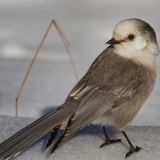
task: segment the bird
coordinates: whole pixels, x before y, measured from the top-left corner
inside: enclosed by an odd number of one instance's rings
[[[46,144],[46,149],[50,146],[50,153],[52,153],[58,148],[71,139],[79,130],[96,121],[101,125],[105,136],[105,142],[99,147],[101,148],[110,144],[121,142],[121,139],[116,139],[109,137],[105,127],[109,126],[113,126],[116,130],[124,135],[129,146],[129,150],[126,154],[126,158],[141,150],[141,147],[133,145],[126,133],[125,129],[130,122],[131,122],[153,90],[157,75],[156,58],[159,53],[159,49],[156,34],[154,30],[149,23],[137,18],[130,18],[121,21],[114,27],[112,37],[109,41],[106,42],[108,45],[94,61],[91,65],[86,73],[73,88],[69,93],[64,102],[55,110],[48,113],[35,121],[12,136],[0,144],[0,160],[8,160],[14,158],[20,154],[36,141],[49,132],[51,133]],[[58,134],[62,131],[61,135]]]

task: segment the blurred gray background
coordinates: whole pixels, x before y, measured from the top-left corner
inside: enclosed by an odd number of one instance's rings
[[[77,65],[79,77],[80,77],[85,73],[92,62],[101,51],[106,47],[105,42],[111,38],[113,27],[121,20],[134,17],[140,18],[149,22],[155,29],[159,41],[160,33],[160,23],[159,19],[160,11],[159,7],[160,5],[160,0],[145,1],[147,0],[135,0],[133,1],[125,0],[46,0],[0,0],[0,115],[15,115],[15,99],[18,88],[32,57],[51,19],[54,18],[61,27],[69,40],[71,45],[71,49]],[[19,116],[28,117],[38,117],[54,107],[60,105],[64,100],[68,93],[76,82],[72,69],[67,56],[64,50],[63,45],[54,28],[50,33],[30,76],[25,86],[24,92],[20,99],[20,103]],[[159,101],[160,89],[159,85],[160,79],[159,75],[154,91],[137,116],[132,124],[137,125],[160,125],[160,105]],[[159,70],[158,73],[160,76],[160,58],[157,58],[158,66]]]

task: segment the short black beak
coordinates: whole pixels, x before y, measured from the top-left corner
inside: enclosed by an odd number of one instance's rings
[[[116,40],[112,38],[112,39],[105,43],[108,44],[112,45],[119,44],[123,41],[117,40]]]

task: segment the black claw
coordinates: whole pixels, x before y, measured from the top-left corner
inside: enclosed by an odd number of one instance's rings
[[[109,144],[105,142],[106,143],[101,144],[99,148],[101,148]]]
[[[132,155],[132,154],[140,151],[141,149],[142,148],[138,146],[134,147],[134,146],[129,139],[127,135],[123,130],[122,132],[128,143],[130,147],[130,149],[128,153],[126,154],[126,158],[127,158]]]
[[[105,127],[106,126],[103,126],[103,130],[104,134],[106,140],[104,144],[103,142],[102,146],[101,144],[100,147],[101,148],[108,145],[116,143],[121,143],[121,139],[110,139],[108,135],[107,134]]]
[[[127,153],[125,158],[127,158],[131,156],[133,154],[139,152],[142,148],[138,146],[134,147],[131,147],[128,153]]]
[[[108,145],[116,143],[121,143],[122,140],[120,139],[114,139],[116,140],[113,139],[109,140],[111,139],[107,140],[106,141],[106,142],[101,145],[100,144],[100,148],[101,148]]]
[[[115,140],[111,140],[112,143],[121,143],[123,141],[121,139],[117,139]]]

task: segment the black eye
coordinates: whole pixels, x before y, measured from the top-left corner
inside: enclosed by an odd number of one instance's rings
[[[132,40],[136,37],[132,34],[130,34],[128,37],[129,40]]]

